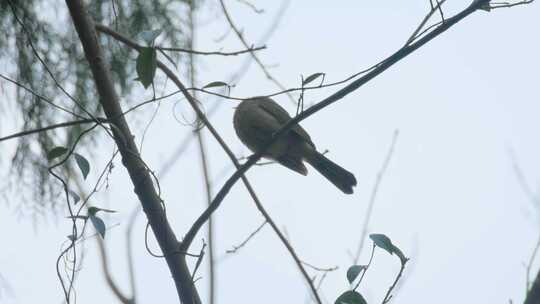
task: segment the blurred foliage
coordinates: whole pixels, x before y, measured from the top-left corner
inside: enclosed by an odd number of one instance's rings
[[[39,55],[61,86],[91,114],[103,117],[102,109],[97,101],[93,80],[79,40],[71,21],[67,8],[63,2],[48,0],[1,0],[0,6],[0,63],[10,70],[1,72],[40,95],[82,116],[87,117],[81,109],[60,90],[32,50],[30,41]],[[1,176],[0,190],[6,202],[13,201],[13,193],[21,197],[17,199],[24,203],[15,208],[25,214],[43,214],[48,210],[54,210],[63,197],[58,183],[52,181],[48,171],[47,151],[56,146],[70,146],[74,141],[89,125],[78,125],[18,138],[15,153],[9,157],[1,157],[0,161],[11,168],[7,176]],[[97,23],[107,25],[127,36],[140,41],[138,33],[154,29],[161,29],[160,41],[165,45],[185,47],[190,34],[185,31],[192,0],[107,0],[87,1],[89,12]],[[59,111],[20,87],[16,87],[15,95],[6,99],[7,103],[0,104],[0,114],[7,117],[7,104],[14,112],[9,121],[22,122],[20,130],[36,129],[55,123],[77,119],[73,115]],[[138,84],[135,80],[135,53],[105,35],[98,36],[111,68],[117,91],[125,103],[141,101],[135,98],[129,98],[132,91]],[[103,132],[92,131],[77,146],[77,151],[85,151],[87,155],[95,155],[92,147]],[[73,176],[77,165],[68,161],[60,173],[67,177]],[[1,79],[4,88],[15,86]],[[180,56],[172,56],[175,61],[183,61]],[[0,151],[5,156],[5,151]]]

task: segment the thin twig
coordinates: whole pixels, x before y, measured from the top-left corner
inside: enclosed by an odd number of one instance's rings
[[[16,12],[15,7],[12,2],[12,0],[8,0],[7,2],[11,9],[14,17],[17,23],[19,24],[26,35],[29,45],[33,52],[35,57],[36,57],[55,84],[59,88],[61,92],[65,95],[72,101],[87,115],[91,118],[95,120],[99,125],[103,127],[103,126],[92,113],[91,113],[78,101],[69,93],[65,89],[59,82],[56,78],[53,73],[39,54],[32,41],[30,32],[26,27],[24,23],[19,18]],[[107,132],[112,138],[112,135],[107,131]]]
[[[7,140],[16,138],[28,135],[47,131],[59,128],[71,126],[84,124],[91,123],[95,123],[95,119],[80,119],[82,120],[78,120],[60,123],[47,126],[35,129],[18,132],[4,137],[0,137],[0,142]],[[99,119],[103,122],[104,122],[108,121],[106,119],[98,118]]]
[[[336,270],[340,268],[337,266],[324,268],[313,265],[304,261],[302,261],[302,265],[303,264],[316,271],[323,272],[331,272]]]
[[[159,50],[166,51],[182,52],[191,54],[200,55],[213,55],[230,56],[234,56],[242,54],[254,52],[266,49],[266,46],[254,47],[248,47],[247,49],[243,50],[230,52],[212,51],[198,51],[189,49],[174,47],[170,47],[156,46],[155,48]]]
[[[228,23],[238,38],[241,42],[246,48],[250,48],[250,47],[243,35],[233,21],[225,5],[223,0],[219,0],[224,15]],[[274,83],[277,87],[286,92],[286,88],[274,77],[270,74],[267,68],[258,57],[254,52],[250,52],[250,53],[254,60],[260,68],[261,70],[267,78],[269,80]],[[287,94],[292,102],[295,102],[294,98],[288,92]]]
[[[389,302],[392,298],[392,297],[391,293],[402,276],[404,270],[407,262],[407,260],[403,260],[405,261],[401,262],[401,266],[400,270],[393,283],[389,288],[382,302],[382,304],[385,304]]]
[[[258,9],[255,5],[250,2],[246,0],[236,0],[239,2],[247,6],[255,12],[255,13],[260,14],[264,12],[266,10],[262,9]]]
[[[356,290],[359,286],[363,279],[373,260],[375,250],[376,246],[377,245],[373,244],[371,254],[368,263],[363,270],[362,274],[359,279],[353,290]]]
[[[84,117],[68,109],[61,106],[57,105],[52,101],[49,99],[44,97],[33,90],[18,82],[4,75],[0,74],[0,78],[2,78],[7,81],[12,83],[28,92],[34,96],[39,100],[41,100],[58,109],[62,111],[70,114],[78,118],[84,118]]]
[[[240,249],[243,247],[257,234],[268,222],[265,220],[255,230],[249,234],[247,238],[239,244],[234,246],[233,245],[233,249],[227,250],[226,253],[230,254],[235,253]]]
[[[514,2],[516,3],[506,2],[489,2],[488,6],[489,8],[489,9],[508,8],[516,6],[529,4],[535,1],[533,0],[523,0],[525,1]]]
[[[419,25],[412,34],[409,38],[405,44],[405,46],[409,45],[412,42],[418,37],[418,34],[429,20],[431,17],[437,10],[439,8],[443,5],[446,0],[440,0],[442,1],[437,1],[437,6],[433,6],[432,2],[430,1],[431,6],[431,10],[430,11],[424,18],[420,23]]]
[[[208,298],[208,304],[215,304],[216,292],[215,246],[214,239],[213,220],[211,216],[208,220],[208,228],[207,232],[208,244],[208,277],[209,281]],[[203,181],[207,202],[207,206],[211,204],[212,198],[212,185],[210,179],[210,170],[208,156],[205,143],[203,129],[198,127],[194,131],[196,135],[199,147],[199,151],[201,162],[201,167],[203,174]],[[191,34],[188,40],[188,47],[193,50],[195,41],[196,29],[194,19],[194,6],[190,4],[190,9],[188,15],[188,21],[189,29]],[[197,80],[196,75],[196,69],[194,53],[189,53],[189,78],[192,87],[195,87]],[[197,99],[197,97],[194,93],[192,98]],[[193,276],[194,278],[195,270]]]
[[[377,175],[371,194],[365,217],[363,224],[362,231],[360,238],[360,242],[358,248],[354,257],[354,265],[358,262],[363,248],[367,233],[370,219],[375,202],[379,187],[388,166],[392,157],[398,137],[399,131],[396,129],[393,134],[392,141],[384,161]]]

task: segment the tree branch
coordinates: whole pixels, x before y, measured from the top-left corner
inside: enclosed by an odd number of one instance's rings
[[[166,51],[170,51],[181,52],[198,55],[213,55],[230,56],[234,56],[242,54],[249,53],[257,51],[266,49],[266,46],[256,47],[249,47],[244,50],[236,51],[232,52],[210,51],[205,52],[203,51],[199,51],[188,49],[183,48],[171,47],[156,46],[155,48],[159,50]]]
[[[90,123],[96,123],[96,119],[98,120],[102,122],[106,122],[108,120],[100,118],[99,118],[94,119],[83,119],[72,121],[55,124],[40,128],[29,130],[18,132],[4,137],[0,137],[0,142],[7,140],[16,138],[28,135],[47,131],[52,130],[58,128],[83,124]]]
[[[165,256],[169,269],[174,280],[181,303],[201,303],[197,290],[192,283],[191,278],[184,255],[177,250],[178,242],[176,237],[168,222],[159,197],[144,163],[140,158],[138,151],[131,132],[127,123],[123,116],[114,87],[109,70],[104,61],[104,56],[99,46],[93,22],[88,15],[81,0],[65,0],[80,39],[94,79],[99,96],[99,100],[107,117],[115,127],[113,131],[114,138],[122,156],[122,162],[128,171],[138,197],[142,205],[160,247]]]
[[[185,236],[184,241],[192,239],[213,212],[217,209],[236,181],[242,177],[246,171],[258,161],[270,146],[296,124],[337,101],[359,88],[425,44],[444,32],[457,23],[474,12],[480,7],[490,1],[488,0],[476,0],[468,7],[461,12],[450,18],[446,19],[446,22],[427,34],[416,42],[401,48],[397,52],[390,56],[374,69],[362,77],[354,81],[342,89],[318,103],[307,109],[293,118],[276,132],[270,141],[259,151],[249,157],[248,161],[241,166],[226,182],[217,194],[209,208],[203,212]]]
[[[532,285],[527,294],[525,299],[524,304],[535,304],[540,303],[540,271],[539,271]]]

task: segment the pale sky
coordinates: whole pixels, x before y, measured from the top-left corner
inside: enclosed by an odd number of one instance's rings
[[[535,4],[490,12],[476,12],[360,89],[301,123],[321,150],[330,150],[328,157],[354,173],[359,183],[353,196],[344,195],[312,169],[306,178],[277,165],[254,167],[247,174],[264,206],[288,237],[302,260],[320,267],[340,267],[329,273],[322,286],[322,295],[330,304],[349,287],[345,274],[351,262],[348,252],[356,250],[375,178],[383,162],[396,128],[400,132],[391,162],[381,184],[368,231],[386,234],[412,260],[393,303],[494,303],[523,302],[525,287],[525,267],[539,233],[539,207],[533,207],[518,184],[508,149],[514,150],[533,191],[540,188],[539,100],[538,73],[540,69],[539,6]],[[340,80],[376,63],[402,46],[429,8],[429,1],[311,1],[293,1],[260,57],[286,87],[299,87],[300,76],[324,71],[328,82]],[[309,290],[290,256],[268,225],[235,255],[225,253],[257,228],[263,220],[241,183],[236,184],[215,215],[218,286],[216,303],[309,303]],[[15,217],[15,202],[1,205],[0,220],[4,246],[0,253],[0,276],[9,283],[11,293],[0,292],[1,303],[61,303],[63,295],[54,268],[62,243],[70,232],[70,223],[61,216],[34,229],[30,218]],[[206,205],[197,145],[195,141],[160,182],[168,217],[179,239]],[[120,225],[107,232],[106,241],[113,273],[123,290],[128,291],[125,234],[129,214],[138,203],[121,162],[117,160],[108,189],[99,193],[91,203],[119,211],[106,218],[107,225]],[[143,157],[157,173],[191,129],[174,118],[190,114],[189,108],[180,97],[163,102],[146,135]],[[177,294],[164,260],[151,257],[144,249],[144,216],[138,216],[134,241],[137,296],[139,303],[177,303]],[[85,260],[76,283],[77,303],[116,303],[106,286],[94,237],[87,240]],[[380,303],[400,267],[398,259],[378,250],[373,263],[360,288],[369,303]],[[255,44],[271,24],[278,2],[251,1],[266,12],[259,16],[238,1],[227,1],[233,16],[248,40]],[[214,41],[228,31],[217,5],[198,17],[203,27],[198,34],[197,49],[205,50],[242,48],[231,31],[221,43]],[[198,96],[207,110],[216,102],[224,103],[211,121],[238,156],[246,156],[250,153],[238,140],[231,125],[235,102],[202,95]],[[242,57],[200,57],[199,84],[227,79],[246,59]],[[252,64],[247,74],[232,90],[232,95],[243,97],[275,93],[277,88],[267,81],[257,66]],[[210,135],[205,132],[215,193],[233,171],[228,158]],[[103,158],[92,161],[92,172],[84,186],[90,191],[112,148],[110,141],[102,142]],[[146,114],[129,117],[138,140],[155,106],[149,105]],[[306,104],[317,102],[341,88],[335,87],[305,93]],[[197,285],[205,302],[207,290],[207,269],[201,268]],[[470,1],[451,1],[445,11],[447,17],[468,5]],[[18,131],[20,126],[3,122],[1,136]],[[274,98],[293,114],[295,108],[284,95]],[[206,234],[199,234],[190,250],[198,252]],[[367,263],[370,244],[368,240],[360,263]],[[308,268],[310,275],[321,275]]]

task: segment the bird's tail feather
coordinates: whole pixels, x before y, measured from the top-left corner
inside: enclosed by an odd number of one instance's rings
[[[357,181],[353,174],[336,164],[317,151],[313,150],[312,152],[307,155],[306,161],[344,193],[349,194],[353,193],[352,187],[357,185]]]

